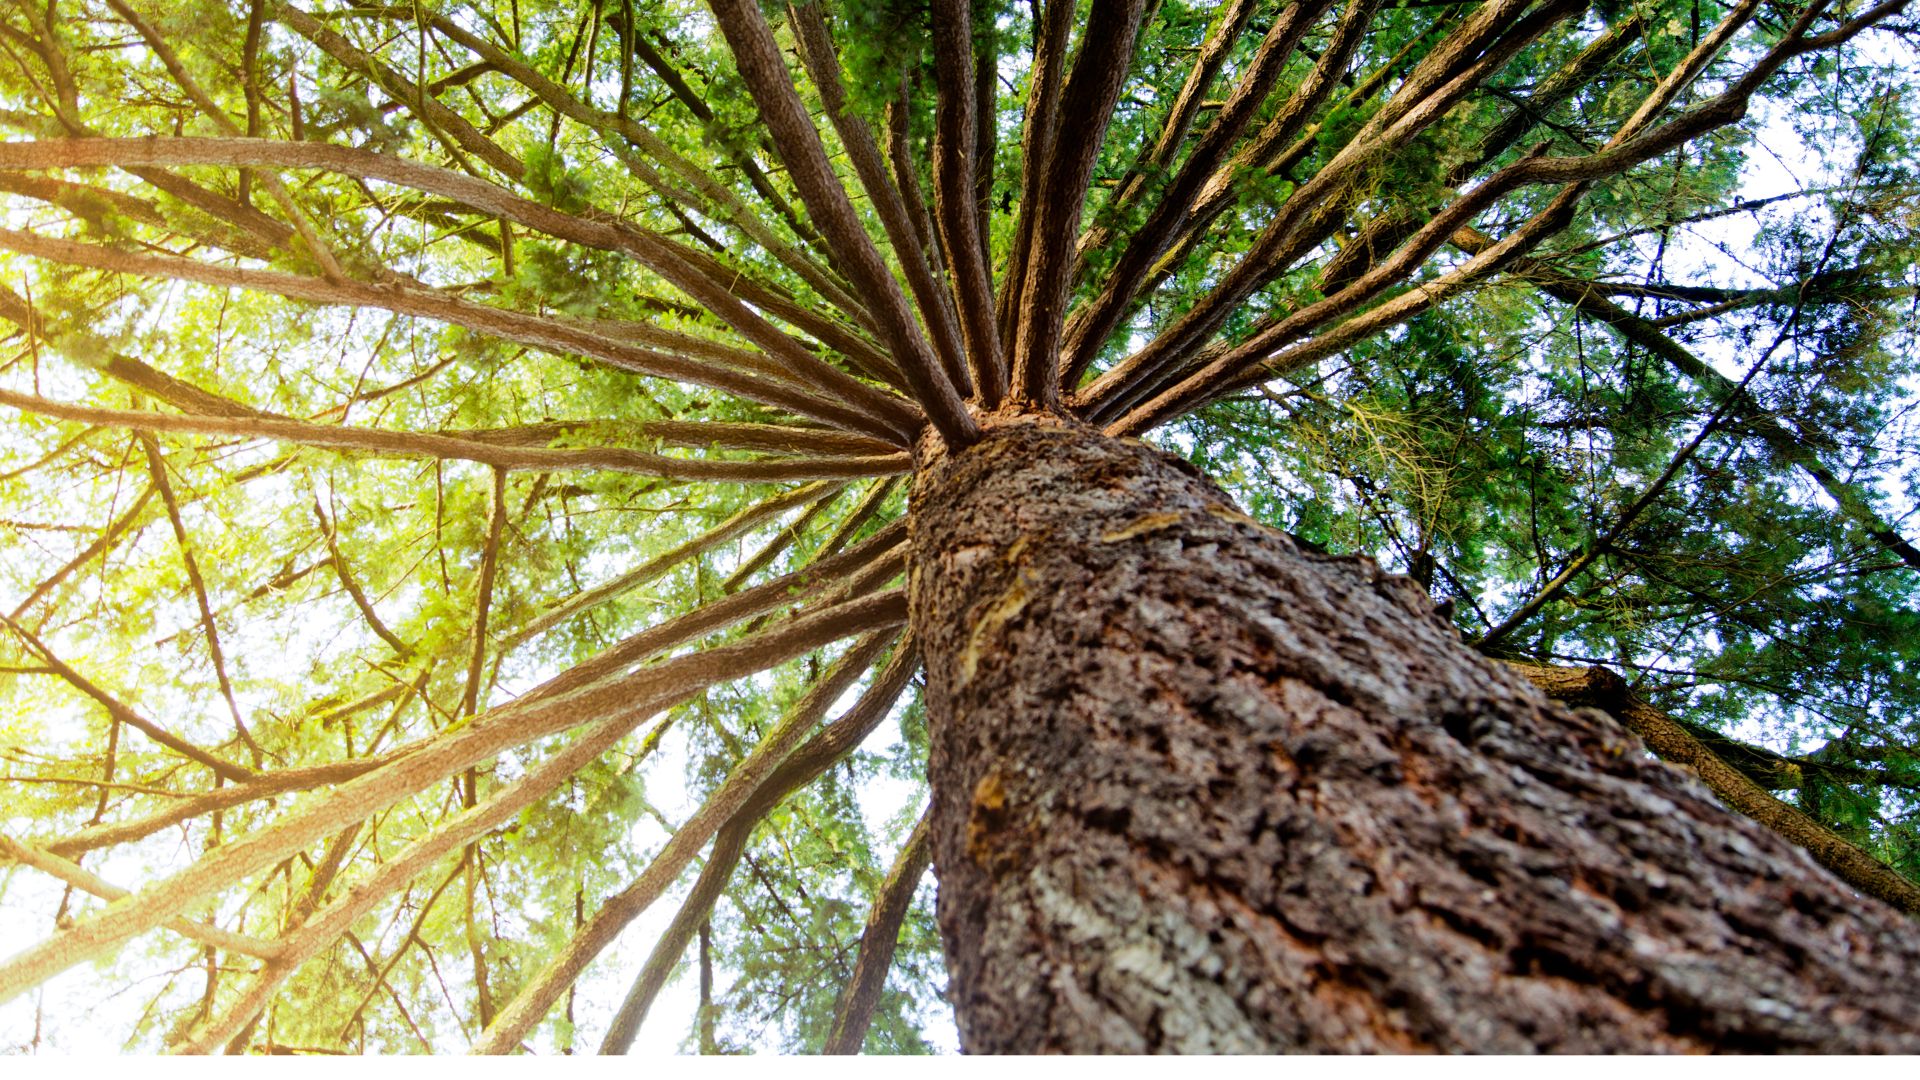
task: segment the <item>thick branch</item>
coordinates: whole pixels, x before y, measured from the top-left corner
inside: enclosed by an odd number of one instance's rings
[[[817,5],[789,6],[789,16],[809,72],[857,175],[886,232],[948,380],[963,393],[971,390],[957,318],[947,297],[933,277],[925,251],[915,233],[903,199],[887,175],[886,166],[869,127],[851,108],[840,79],[840,63]]]
[[[0,857],[37,869],[86,892],[109,901],[117,900],[130,894],[128,890],[121,888],[68,860],[24,844],[0,833]],[[162,924],[168,929],[212,947],[262,958],[271,959],[281,951],[279,944],[224,930],[209,924],[177,917]]]
[[[868,669],[893,635],[874,632],[857,643],[818,680],[690,818],[681,825],[649,865],[628,887],[608,898],[558,955],[554,956],[502,1012],[474,1048],[481,1053],[511,1053],[585,968],[628,924],[655,901],[724,823],[750,801],[763,782],[794,749],[837,699]]]
[[[891,432],[909,441],[921,418],[909,404],[861,382],[817,358],[742,302],[762,303],[766,295],[751,291],[731,273],[643,229],[577,216],[521,198],[486,181],[387,155],[317,143],[243,139],[137,140],[65,140],[0,145],[0,167],[40,168],[149,163],[251,165],[328,169],[367,179],[379,179],[456,200],[484,212],[571,242],[631,255],[673,284],[777,360],[800,381],[891,425]],[[404,310],[393,303],[404,294],[423,295],[395,283],[374,287],[344,281],[323,283],[334,287],[331,292],[292,275],[211,267],[190,260],[120,253],[0,230],[0,242],[20,252],[126,272],[163,275],[260,289],[302,299]],[[674,361],[685,374],[673,375],[847,426],[845,416],[831,417],[789,401],[773,401],[751,383],[721,384],[714,368]],[[495,309],[444,301],[439,306],[526,320]],[[622,362],[595,350],[574,346],[575,350],[617,363]],[[489,325],[473,328],[500,333]]]
[[[1583,669],[1512,662],[1508,665],[1552,697],[1570,703],[1603,709],[1639,737],[1662,759],[1692,768],[1711,789],[1730,806],[1808,851],[1815,860],[1852,886],[1915,915],[1920,915],[1920,887],[1793,807],[1781,802],[1712,752],[1679,722],[1633,696],[1620,676],[1601,666]]]
[[[967,0],[934,0],[932,11],[934,65],[937,91],[936,130],[933,151],[934,211],[950,266],[972,380],[983,404],[992,407],[1005,395],[1007,376],[1000,337],[993,321],[993,288],[976,206],[976,127],[984,120],[975,116],[976,98],[973,85],[971,6]]]
[[[1062,94],[1061,115],[1072,118],[1071,126],[1063,123],[1050,154],[1036,214],[1017,310],[1021,313],[1011,356],[1013,393],[1036,403],[1050,406],[1060,398],[1058,354],[1074,267],[1074,244],[1098,152],[1129,69],[1145,0],[1095,0],[1074,69]]]
[[[1159,258],[1170,248],[1187,222],[1193,198],[1224,159],[1269,94],[1304,33],[1331,4],[1332,0],[1295,0],[1275,20],[1245,74],[1163,191],[1147,220],[1130,239],[1120,257],[1105,274],[1098,297],[1077,312],[1065,335],[1060,377],[1064,386],[1075,386],[1113,332]],[[1111,242],[1111,230],[1094,229],[1080,245],[1082,251]],[[1116,211],[1122,212],[1137,194],[1123,190]],[[1157,167],[1165,165],[1158,146],[1150,163]],[[1174,147],[1164,151],[1169,160]]]
[[[712,0],[710,5],[733,51],[734,57],[793,180],[821,232],[856,287],[868,301],[881,340],[903,372],[930,419],[951,445],[967,445],[978,430],[958,393],[914,321],[899,286],[874,247],[825,154],[816,130],[788,75],[784,60],[758,7],[747,0]]]
[[[636,175],[666,199],[703,212],[709,206],[748,235],[755,243],[814,287],[823,297],[863,325],[870,321],[864,307],[812,259],[792,247],[706,168],[682,156],[640,123],[628,117],[592,107],[509,52],[494,45],[444,15],[434,14],[427,19],[438,33],[475,53],[502,73],[519,82],[556,113],[599,132],[629,142],[647,158],[660,163],[691,188],[690,192],[667,180],[629,152],[620,156]],[[792,219],[791,209],[768,187],[762,191],[782,214]],[[631,38],[637,54],[644,59],[655,54],[638,35]],[[386,8],[383,12],[412,21],[417,13],[407,8]],[[759,175],[758,168],[747,160],[750,180]]]
[[[674,458],[619,447],[543,449],[464,439],[440,434],[384,431],[314,424],[290,420],[175,415],[136,411],[99,409],[53,401],[0,389],[0,404],[65,420],[135,430],[269,439],[310,446],[404,457],[473,461],[508,470],[557,471],[589,468],[687,481],[723,481],[747,483],[892,475],[910,470],[907,453],[870,457],[840,457],[801,461],[773,459],[754,461],[722,461]]]
[[[1456,104],[1534,38],[1584,8],[1587,0],[1554,0],[1509,27],[1507,23],[1523,9],[1529,0],[1495,0],[1479,8],[1409,74],[1395,93],[1312,178],[1296,188],[1248,250],[1212,290],[1143,349],[1101,377],[1080,395],[1089,404],[1127,393],[1137,385],[1172,370],[1217,331],[1234,309],[1309,251],[1344,212],[1336,196],[1383,156],[1440,120]],[[1477,189],[1458,203],[1484,198],[1489,205],[1493,193]]]
[[[853,976],[843,990],[822,1053],[836,1055],[857,1054],[863,1044],[871,1018],[885,984],[901,928],[919,884],[931,863],[930,811],[920,817],[878,892],[862,935]]]
[[[693,890],[637,975],[600,1048],[600,1054],[626,1054],[653,1002],[695,931],[705,922],[718,895],[724,889],[754,827],[779,802],[806,785],[864,740],[892,709],[918,665],[918,651],[910,635],[902,639],[889,662],[853,707],[806,741],[775,770],[719,833]]]
[[[195,864],[0,964],[0,1003],[165,921],[176,911],[466,767],[488,760],[507,748],[573,728],[600,716],[635,721],[698,689],[761,670],[853,634],[899,625],[906,617],[904,594],[894,591],[800,617],[742,642],[691,654],[571,694],[498,708],[434,737],[380,769],[330,789],[282,821],[210,852]]]

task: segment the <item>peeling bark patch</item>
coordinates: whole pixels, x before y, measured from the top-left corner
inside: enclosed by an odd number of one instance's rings
[[[1464,649],[1421,589],[1363,559],[1323,556],[1243,519],[1219,490],[1151,449],[1056,422],[1000,421],[954,458],[923,455],[914,493],[910,602],[927,661],[933,851],[955,1011],[967,1050],[1008,1052],[1920,1050],[1920,1014],[1908,989],[1920,952],[1905,919],[1838,886],[1799,852],[1725,810],[1688,775],[1655,763],[1604,713],[1562,708]]]
[[[993,835],[1004,827],[1006,820],[1006,790],[998,772],[990,772],[981,778],[974,790],[971,813],[968,820],[968,852],[974,862],[983,867],[991,866],[994,853],[992,843]]]
[[[1117,529],[1102,533],[1099,540],[1104,543],[1115,543],[1160,530],[1179,522],[1183,515],[1177,512],[1148,514]]]
[[[989,602],[974,621],[973,629],[961,658],[961,682],[970,681],[976,674],[980,657],[993,635],[1025,609],[1030,596],[1024,575],[1016,571],[1014,579],[1004,592]]]
[[[1253,527],[1260,530],[1272,531],[1269,527],[1246,514],[1230,506],[1222,504],[1209,505],[1205,510],[1206,513],[1220,520]]]

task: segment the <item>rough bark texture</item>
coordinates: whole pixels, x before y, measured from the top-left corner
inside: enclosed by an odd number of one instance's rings
[[[1563,707],[1465,648],[1416,587],[1362,559],[1320,556],[1245,518],[1214,485],[1158,451],[1051,419],[989,418],[982,441],[951,458],[925,445],[914,496],[911,616],[925,643],[939,912],[963,1046],[972,1052],[1301,1051],[1920,1051],[1920,1011],[1908,989],[1920,952],[1906,917],[1846,890],[1787,843],[1727,811],[1690,776],[1655,761],[1604,712]]]

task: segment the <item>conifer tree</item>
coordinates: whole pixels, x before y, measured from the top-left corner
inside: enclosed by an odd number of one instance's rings
[[[1920,216],[1915,24],[1904,0],[1089,0],[589,0],[11,0],[0,9],[0,330],[0,808],[0,1038],[20,1049],[72,1047],[110,1013],[128,1049],[186,1052],[625,1052],[674,978],[698,1002],[685,1047],[917,1051],[949,1010],[967,1051],[1920,1051],[1912,914],[1920,914],[1915,338]]]

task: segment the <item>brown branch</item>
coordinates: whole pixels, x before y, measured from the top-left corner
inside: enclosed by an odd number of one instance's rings
[[[716,215],[740,228],[762,248],[818,290],[823,297],[863,325],[869,321],[864,307],[821,267],[783,240],[729,189],[712,178],[712,171],[684,158],[640,123],[621,115],[593,108],[507,51],[489,43],[444,15],[429,14],[426,21],[441,35],[470,50],[504,74],[522,84],[553,111],[605,135],[615,135],[676,175],[691,191],[665,179],[631,153],[620,153],[623,163],[664,198],[693,209],[715,208]],[[411,22],[417,17],[414,9],[391,7],[376,10]],[[632,39],[637,51],[644,59],[651,51],[642,38]],[[791,210],[775,195],[773,201],[784,216],[792,217]],[[801,227],[797,232],[806,238],[811,231]]]
[[[732,540],[781,513],[842,489],[845,484],[820,481],[771,497],[738,512],[711,529],[603,584],[576,594],[517,629],[502,642],[502,652],[510,650],[579,613],[658,578],[675,567]]]
[[[414,916],[407,930],[384,964],[376,964],[370,954],[365,958],[369,973],[374,977],[372,985],[366,988],[335,1039],[343,1041],[356,1024],[361,1021],[366,1008],[383,989],[393,992],[388,988],[387,977],[415,942],[424,943],[419,934],[434,906],[450,884],[467,868],[464,859],[433,888]],[[423,1039],[424,1048],[431,1053],[431,1043]]]
[[[962,338],[948,296],[939,288],[898,190],[892,185],[870,128],[851,108],[840,79],[839,60],[817,5],[789,6],[789,19],[800,44],[805,63],[859,179],[884,228],[948,380],[964,394],[971,389],[963,354]]]
[[[1801,26],[1771,48],[1722,93],[1666,123],[1631,138],[1624,127],[1600,152],[1568,158],[1531,156],[1493,175],[1431,220],[1392,258],[1338,294],[1288,315],[1220,359],[1211,362],[1106,427],[1112,433],[1134,433],[1272,372],[1322,356],[1381,328],[1407,319],[1526,253],[1548,235],[1563,229],[1580,197],[1599,178],[1614,175],[1744,116],[1750,96],[1777,70],[1795,56],[1843,42],[1904,7],[1904,0],[1889,0],[1830,32],[1810,39],[1801,33],[1813,12],[1804,14]],[[1562,183],[1564,189],[1526,224],[1464,265],[1416,288],[1314,340],[1264,357],[1260,354],[1283,338],[1372,294],[1407,271],[1502,194],[1533,183]],[[1554,9],[1549,7],[1521,22],[1508,37],[1535,35]],[[1422,110],[1409,110],[1397,126],[1417,121]],[[1629,124],[1649,125],[1651,113],[1640,112]],[[1130,360],[1129,364],[1156,349],[1157,343]]]
[[[255,774],[254,779],[231,784],[183,799],[180,803],[140,818],[91,827],[70,835],[40,842],[40,846],[52,853],[66,857],[137,840],[186,821],[278,795],[316,789],[349,780],[377,768],[400,755],[391,752],[377,757],[317,766],[276,770]]]
[[[690,940],[710,916],[712,908],[730,881],[759,816],[747,820],[744,813],[734,815],[718,833],[694,885],[632,982],[599,1048],[600,1056],[628,1054],[655,998],[668,980]]]
[[[731,270],[708,253],[694,248],[681,247],[677,252],[682,262],[696,269],[717,286],[753,308],[761,309],[817,339],[823,345],[839,353],[855,366],[904,393],[907,389],[897,367],[887,354],[861,333],[817,310],[815,305],[798,300],[790,293]],[[917,425],[923,418],[913,409],[912,420]]]
[[[631,38],[631,46],[635,54],[655,72],[689,111],[704,124],[715,120],[712,111],[680,74],[642,35],[634,34]],[[775,189],[769,176],[751,155],[742,153],[733,158],[757,193],[786,220],[797,236],[811,244],[820,245],[821,239],[810,223]]]
[[[965,0],[934,0],[932,11],[934,65],[937,90],[936,132],[933,150],[934,211],[946,252],[972,383],[982,403],[991,409],[1003,398],[1007,384],[1003,345],[993,321],[993,290],[976,204],[976,127],[992,120],[975,116],[976,96],[972,84],[971,5]]]
[[[911,142],[912,104],[910,77],[903,73],[898,92],[887,105],[886,112],[888,162],[899,193],[908,210],[919,247],[936,277],[943,277],[945,272],[929,204],[919,182],[917,163]]]
[[[841,490],[835,490],[818,499],[756,552],[738,565],[721,585],[721,593],[733,593],[768,565],[809,530],[816,520],[825,513],[839,497]]]
[[[870,428],[877,418],[890,434],[909,441],[921,418],[909,403],[864,384],[821,360],[748,307],[767,295],[748,292],[725,268],[640,228],[579,217],[521,198],[490,182],[387,155],[316,143],[291,143],[252,139],[92,140],[88,139],[0,145],[0,167],[43,168],[154,162],[319,168],[399,184],[461,202],[491,215],[585,246],[632,255],[776,359],[801,382],[859,410]],[[259,289],[299,299],[382,307],[405,313],[424,313],[395,305],[402,296],[420,297],[428,292],[399,285],[369,286],[344,281],[302,285],[298,276],[262,271],[238,271],[177,258],[128,254],[1,230],[6,245],[24,253],[127,272],[153,274]],[[785,391],[788,401],[775,401],[728,373],[735,385],[722,385],[714,368],[673,360],[682,373],[668,376],[698,382],[847,426],[846,408],[829,417]],[[506,317],[523,323],[531,317],[444,299],[435,304],[496,324]],[[640,356],[657,357],[646,350],[625,349],[627,366]],[[570,349],[618,363],[615,358],[576,344]],[[500,334],[493,325],[473,327]]]
[[[742,423],[670,421],[645,421],[638,426],[645,436],[658,439],[665,445],[702,449],[723,448],[821,456],[885,456],[895,452],[894,445],[876,439],[817,428],[804,428],[756,423]]]
[[[915,322],[897,282],[880,257],[825,154],[816,130],[790,79],[783,58],[757,5],[749,0],[712,0],[710,5],[779,152],[814,221],[855,286],[868,301],[880,339],[902,371],[929,418],[951,446],[966,446],[977,437],[977,426]]]
[[[913,897],[931,862],[930,828],[931,808],[919,819],[880,888],[862,934],[855,969],[836,1006],[835,1014],[821,1052],[832,1055],[859,1054],[886,980],[900,932]]]
[[[1104,213],[1110,216],[1134,204],[1149,186],[1152,173],[1168,169],[1186,139],[1214,81],[1240,37],[1256,5],[1252,0],[1231,0],[1216,16],[1195,56],[1194,63],[1184,83],[1167,109],[1156,139],[1140,147],[1134,163],[1118,179]],[[1112,240],[1112,231],[1097,221],[1081,234],[1077,245],[1079,257]]]
[[[1448,163],[1441,184],[1447,189],[1466,185],[1480,170],[1514,146],[1552,111],[1597,76],[1642,33],[1645,22],[1635,15],[1615,24],[1541,83],[1473,146]],[[1319,291],[1329,295],[1339,291],[1363,274],[1381,254],[1390,252],[1416,233],[1423,221],[1417,208],[1409,207],[1377,215],[1322,268]]]
[[[1111,434],[1135,434],[1204,403],[1281,373],[1297,369],[1391,326],[1397,325],[1470,288],[1562,229],[1586,189],[1585,183],[1568,186],[1531,219],[1481,255],[1315,337],[1264,356],[1243,346],[1201,365],[1104,427]],[[1295,312],[1276,323],[1270,335],[1272,340],[1293,332],[1289,319],[1304,325],[1337,313],[1353,291],[1369,292],[1392,270],[1383,266],[1336,296]],[[1269,335],[1258,335],[1257,340],[1269,340]]]
[[[486,833],[555,789],[629,733],[637,721],[614,716],[591,725],[577,740],[476,806],[465,811],[380,864],[375,872],[282,939],[282,952],[275,962],[262,967],[225,1013],[209,1019],[170,1049],[180,1053],[203,1053],[232,1040],[258,1017],[282,984],[302,965],[348,933],[354,922],[394,892],[406,886],[440,856]]]
[[[1530,41],[1585,6],[1586,0],[1553,0],[1508,28],[1507,23],[1529,0],[1493,0],[1477,10],[1411,71],[1396,92],[1311,179],[1297,187],[1240,259],[1208,293],[1140,350],[1090,384],[1079,396],[1083,406],[1123,396],[1173,370],[1217,330],[1248,296],[1266,285],[1319,243],[1320,235],[1334,228],[1343,212],[1337,193],[1355,183],[1368,167],[1433,124]],[[1478,188],[1458,202],[1484,199],[1490,204],[1493,193]]]
[[[1192,200],[1222,162],[1271,91],[1306,31],[1331,4],[1333,0],[1295,0],[1276,18],[1239,83],[1192,148],[1145,221],[1104,276],[1099,295],[1075,313],[1064,334],[1059,374],[1063,386],[1076,386],[1112,333],[1154,266],[1186,225]],[[1180,144],[1171,125],[1149,159],[1150,168],[1165,167]],[[1079,245],[1079,251],[1113,242],[1111,230],[1096,227]],[[1123,215],[1140,194],[1123,188],[1116,196],[1114,211]],[[1215,45],[1215,66],[1224,59],[1224,47]],[[1179,118],[1181,134],[1189,117]],[[1194,80],[1206,74],[1196,67]],[[1210,58],[1203,48],[1202,62]]]
[[[975,137],[972,152],[975,195],[976,233],[980,239],[982,263],[990,268],[992,263],[991,242],[992,197],[998,132],[997,98],[999,54],[997,25],[990,20],[985,25],[977,45],[985,45],[973,51],[973,108]]]
[[[371,630],[391,647],[401,659],[412,658],[415,650],[386,626],[353,576],[339,548],[337,534],[317,496],[313,508],[336,575]]]
[[[104,227],[114,214],[151,226],[164,227],[170,223],[155,203],[130,193],[58,179],[8,172],[0,174],[0,191],[35,199],[66,211],[97,229]],[[249,257],[268,258],[273,249],[247,234],[234,230],[221,237],[221,244]]]
[[[1677,720],[1636,698],[1618,675],[1603,667],[1578,668],[1511,662],[1507,665],[1556,700],[1602,709],[1636,734],[1663,760],[1692,768],[1714,793],[1736,810],[1806,850],[1818,862],[1850,885],[1914,915],[1920,915],[1920,887],[1792,806],[1779,801],[1712,752]]]
[[[459,716],[472,716],[478,709],[487,640],[487,628],[501,539],[507,514],[505,494],[507,477],[506,469],[494,468],[492,475],[490,510],[486,539],[482,552],[478,577],[471,647]]]
[[[1022,135],[1022,163],[1021,186],[1013,241],[1008,254],[996,311],[997,329],[1001,341],[1010,341],[1016,336],[1020,315],[1018,301],[1023,297],[1038,210],[1060,125],[1060,98],[1072,20],[1076,5],[1070,0],[1034,0],[1044,7],[1036,9],[1028,97]]]
[[[1528,183],[1567,183],[1559,197],[1524,227],[1468,264],[1344,326],[1339,333],[1307,348],[1288,350],[1265,361],[1249,360],[1229,388],[1245,383],[1255,370],[1326,353],[1326,345],[1354,341],[1356,331],[1371,331],[1401,320],[1456,291],[1457,287],[1524,253],[1541,238],[1541,224],[1565,220],[1573,202],[1594,180],[1621,172],[1744,115],[1749,97],[1790,58],[1844,41],[1904,6],[1903,0],[1891,0],[1818,38],[1802,38],[1797,30],[1772,48],[1740,79],[1713,99],[1638,137],[1624,138],[1625,128],[1600,152],[1572,158],[1531,157],[1496,174],[1434,219],[1395,258],[1403,265],[1430,252],[1440,236],[1454,226],[1464,225],[1477,205],[1490,205],[1494,197]],[[1140,408],[1126,427],[1151,422],[1150,409]],[[1386,281],[1383,266],[1360,280]],[[1166,416],[1167,395],[1162,395],[1157,409]],[[1352,286],[1340,295],[1343,302],[1353,297]],[[1182,381],[1192,391],[1197,375]],[[1264,347],[1277,339],[1259,335]]]
[[[1049,157],[1045,179],[1038,192],[1039,199],[1017,309],[1020,313],[1011,353],[1011,388],[1016,396],[1049,408],[1060,399],[1058,352],[1066,317],[1073,269],[1073,249],[1095,161],[1131,63],[1135,38],[1143,12],[1144,0],[1094,0],[1078,58],[1062,92],[1060,116],[1073,118],[1071,124],[1062,123]]]
[[[18,620],[37,603],[49,594],[74,572],[111,549],[142,517],[155,492],[150,485],[143,490],[126,512],[114,520],[100,536],[51,575],[36,585],[8,616],[8,620]]]
[[[898,489],[903,481],[896,477],[874,482],[867,494],[830,537],[822,543],[815,557],[816,561],[827,558],[839,552],[859,528],[863,526]]]
[[[818,601],[824,610],[850,601],[871,590],[854,588],[871,568],[892,569],[885,579],[897,576],[905,554],[904,523],[896,523],[840,556],[822,560],[809,567],[700,606],[676,618],[635,633],[523,696],[523,702],[570,691],[589,685],[669,649],[788,604]],[[844,577],[849,579],[839,592],[828,591]]]
[[[270,271],[241,270],[174,256],[135,255],[0,228],[0,247],[39,257],[102,270],[244,288],[322,304],[374,308],[438,320],[563,355],[581,354],[636,373],[705,385],[905,446],[912,428],[907,422],[890,422],[764,378],[632,346],[557,319],[487,307],[431,291],[395,285],[371,286]],[[891,398],[911,410],[910,404]]]
[[[226,760],[166,730],[86,678],[55,655],[43,641],[12,618],[0,615],[0,622],[4,622],[29,648],[45,664],[71,685],[102,706],[114,720],[135,728],[157,743],[209,768],[220,778],[238,783],[250,781],[259,775],[253,770]],[[53,846],[56,853],[69,854]]]
[[[0,405],[72,421],[133,430],[269,439],[306,446],[414,458],[474,461],[501,469],[543,471],[590,469],[630,473],[683,481],[776,482],[806,479],[861,477],[904,473],[912,467],[905,452],[875,457],[835,457],[810,460],[766,459],[751,461],[722,461],[674,458],[619,447],[542,449],[471,440],[438,434],[387,431],[314,424],[291,420],[189,416],[122,410],[96,409],[0,390]]]
[[[297,899],[287,911],[283,923],[283,928],[297,927],[303,924],[320,905],[345,862],[361,829],[361,824],[355,823],[330,839],[322,855],[320,863],[312,867],[309,880]]]
[[[679,657],[569,694],[500,707],[435,736],[374,771],[331,788],[282,821],[208,852],[197,863],[0,963],[0,1003],[163,922],[175,911],[375,812],[506,749],[588,723],[631,724],[714,683],[742,677],[851,635],[898,625],[906,619],[905,595],[898,590],[801,616],[744,641]],[[240,1027],[236,1024],[216,1041],[223,1042]]]
[[[164,36],[127,4],[125,0],[107,0],[108,6],[135,30],[181,88],[203,113],[227,136],[242,135],[241,130],[209,96],[188,71]],[[330,247],[320,238],[307,214],[292,197],[278,177],[270,173],[261,173],[259,178],[273,199],[287,215],[308,251],[329,279],[343,278],[344,273]],[[257,104],[249,94],[250,110],[257,121]],[[250,172],[243,175],[250,178],[256,174]]]
[[[1307,123],[1340,84],[1382,0],[1350,0],[1331,39],[1307,77],[1249,144],[1213,174],[1197,195],[1181,238],[1155,266],[1150,279],[1140,290],[1141,296],[1159,287],[1202,241],[1213,222],[1236,201],[1241,176],[1284,175],[1314,148],[1321,125]],[[1450,11],[1424,33],[1413,37],[1397,53],[1352,87],[1339,108],[1355,109],[1379,93],[1432,32],[1445,27],[1455,14]],[[1305,134],[1291,147],[1275,156],[1273,149],[1304,130]],[[1140,295],[1131,302],[1137,307]]]
[[[610,896],[561,951],[544,966],[502,1011],[475,1047],[475,1052],[492,1054],[511,1053],[591,960],[672,883],[725,822],[751,801],[767,777],[789,756],[837,699],[864,673],[894,635],[875,631],[856,643],[808,689],[746,758],[679,828],[641,874],[622,891]]]
[[[638,973],[598,1050],[603,1055],[627,1053],[651,1006],[695,932],[704,925],[718,896],[725,888],[755,826],[773,807],[820,775],[866,737],[892,709],[918,665],[918,653],[910,637],[902,639],[887,667],[876,676],[872,685],[848,711],[810,738],[774,770],[719,832],[694,887]]]
[[[896,477],[874,482],[865,496],[815,552],[811,561],[802,571],[811,583],[804,594],[795,596],[796,601],[806,603],[816,593],[822,592],[825,569],[832,567],[837,577],[848,565],[836,558],[853,536],[879,509],[901,485],[903,479]],[[885,542],[895,545],[894,551],[900,550],[896,541],[905,535],[902,523],[898,521],[874,534],[854,552],[875,552],[867,568],[885,561],[874,541],[889,537]],[[759,629],[767,619],[763,614],[748,626],[749,633]],[[838,595],[836,599],[847,599],[862,593],[850,592]],[[847,568],[843,572],[850,574],[866,572],[857,568]]]
[[[327,53],[344,66],[362,76],[416,113],[436,137],[451,141],[448,146],[457,154],[463,150],[516,182],[524,177],[525,165],[415,83],[315,19],[311,14],[282,0],[270,0],[274,16],[279,21]]]

